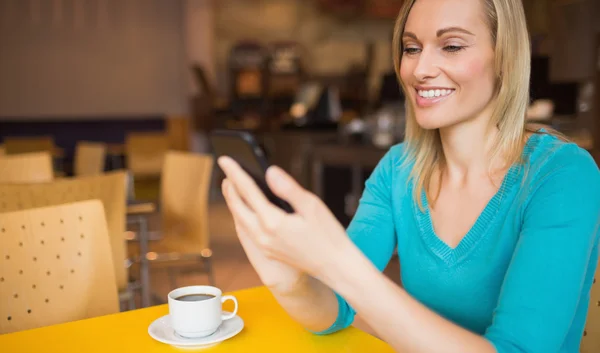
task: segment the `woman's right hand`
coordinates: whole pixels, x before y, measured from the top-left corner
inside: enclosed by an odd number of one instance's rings
[[[248,234],[249,230],[244,227],[236,218],[236,215],[232,212],[234,220],[236,232],[244,250],[254,268],[258,274],[263,284],[276,294],[282,295],[291,294],[301,289],[301,286],[305,284],[308,276],[301,271],[280,261],[275,260],[267,257],[263,250],[261,250]],[[240,197],[234,187],[230,185],[228,180],[224,179],[222,185],[222,192],[229,207],[232,196],[238,198]],[[259,227],[254,227],[255,232]]]
[[[270,248],[261,242],[269,238],[273,234],[263,231],[270,226],[262,224],[265,220],[258,217],[244,204],[245,200],[238,188],[234,186],[233,182],[227,178],[223,181],[222,188],[228,207],[233,215],[238,237],[251,263],[263,283],[271,292],[280,305],[292,318],[311,331],[318,332],[325,330],[335,322],[338,314],[338,300],[334,292],[328,287],[305,272],[287,263],[288,257],[279,257],[275,260],[276,253],[272,253]],[[252,178],[239,168],[230,168],[228,177],[237,178],[244,181],[242,184],[245,189],[245,197],[254,202],[259,201],[268,202],[262,193],[253,183]],[[277,219],[268,219],[272,221],[277,221]]]

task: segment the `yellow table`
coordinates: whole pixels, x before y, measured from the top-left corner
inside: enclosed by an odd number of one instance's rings
[[[238,335],[215,346],[200,350],[207,353],[226,352],[230,353],[243,352],[343,352],[347,353],[358,352],[392,352],[391,347],[382,341],[364,332],[352,327],[329,336],[317,336],[307,331],[289,317],[278,304],[266,288],[259,287],[231,293],[237,297],[239,304],[239,315],[245,322],[244,329]],[[156,319],[168,313],[168,306],[163,305],[111,315],[9,334],[0,335],[0,349],[3,353],[24,352],[30,353],[39,352],[49,353],[54,352],[84,352],[88,353],[97,352],[107,353],[130,352],[182,352],[182,351],[152,339],[147,332],[148,326]],[[226,303],[225,309],[230,309]]]

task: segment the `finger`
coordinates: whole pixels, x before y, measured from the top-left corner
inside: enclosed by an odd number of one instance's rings
[[[314,212],[320,201],[317,196],[305,189],[300,185],[288,174],[280,168],[276,166],[272,166],[267,170],[266,177],[267,183],[274,194],[288,202],[296,212],[307,215],[310,212]]]
[[[244,198],[251,208],[255,210],[264,210],[270,204],[251,176],[241,168],[239,164],[231,158],[225,156],[218,159],[218,164],[223,170],[230,182],[238,191],[241,197]]]
[[[228,193],[229,188],[233,189],[233,188],[227,179],[224,179],[222,185],[222,191],[228,208],[231,212],[236,232],[242,246],[245,250],[249,247],[255,247],[255,241],[251,237],[248,230],[240,224],[240,221],[238,220],[239,216],[232,210],[233,208],[230,192]],[[235,192],[235,190],[232,191]]]
[[[233,206],[232,206],[229,194],[227,190],[229,190],[230,184],[229,180],[225,178],[222,182],[221,188],[222,194],[224,197],[227,207],[229,210],[231,214],[236,227],[236,231],[238,230],[238,226],[239,226],[237,219],[236,220],[236,215],[233,211]]]
[[[245,233],[255,241],[265,242],[266,239],[260,238],[266,233],[262,231],[257,216],[248,207],[238,193],[229,180],[225,179],[222,184],[223,192],[227,205],[231,212],[237,227],[243,228],[246,232]]]
[[[224,197],[226,203],[228,207],[232,213],[232,216],[234,216],[234,221],[236,216],[233,212],[232,196],[231,195],[232,191],[235,192],[235,188],[229,180],[229,179],[225,178],[222,183],[222,193]]]
[[[241,197],[256,214],[263,225],[267,228],[271,230],[275,228],[277,220],[284,216],[284,211],[280,209],[271,203],[257,185],[250,175],[243,170],[233,159],[224,156],[219,158],[218,162],[232,185],[237,192]]]

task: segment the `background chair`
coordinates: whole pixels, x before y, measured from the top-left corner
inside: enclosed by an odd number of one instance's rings
[[[115,280],[120,293],[121,301],[129,301],[130,308],[134,307],[132,290],[128,285],[126,262],[125,237],[126,218],[125,220],[127,172],[117,171],[96,176],[58,180],[50,183],[32,184],[0,184],[0,212],[7,212],[88,200],[98,199],[103,203],[106,221],[109,233]]]
[[[208,198],[213,165],[213,157],[209,155],[170,151],[166,155],[161,179],[160,206],[160,232],[162,236],[160,240],[150,243],[150,252],[145,258],[152,263],[166,265],[172,287],[176,287],[176,276],[178,272],[197,271],[207,273],[210,284],[215,285],[211,260],[212,254],[209,241]]]
[[[55,176],[64,176],[64,169],[63,160],[65,156],[63,149],[55,145],[53,136],[33,136],[31,137],[5,137],[4,139],[5,153],[9,155],[38,152],[45,152],[49,153],[52,159]]]
[[[145,132],[143,133],[131,133],[126,136],[125,150],[127,167],[131,174],[133,179],[134,192],[137,198],[154,200],[158,198],[157,192],[162,168],[164,161],[165,155],[169,149],[169,139],[168,135],[164,133]]]
[[[588,311],[588,315],[581,344],[581,353],[597,353],[600,349],[600,263],[597,269],[591,291],[591,298]]]
[[[49,136],[42,136],[38,137],[4,137],[4,143],[5,149],[7,154],[16,154],[36,152],[47,152],[53,155],[55,148],[54,139]]]
[[[0,246],[3,263],[0,270],[0,334],[13,332],[93,317],[118,312],[117,290],[112,265],[112,256],[103,208],[100,201],[90,201],[0,214]]]
[[[0,183],[32,183],[47,182],[53,180],[54,175],[51,155],[47,152],[37,152],[35,153],[25,153],[21,154],[0,156]]]
[[[169,140],[167,135],[163,133],[150,133],[131,133],[126,136],[126,155],[128,168],[135,178],[154,177],[160,176],[161,171],[166,153],[169,149]]]
[[[4,145],[0,145],[0,156],[6,155],[5,154],[5,149]]]
[[[105,165],[106,151],[107,149],[106,144],[94,142],[81,141],[76,144],[74,167],[74,176],[88,176],[102,174],[104,171]]]
[[[171,116],[166,119],[166,132],[169,142],[169,149],[173,150],[182,151],[189,151],[191,146],[191,118],[186,116]]]

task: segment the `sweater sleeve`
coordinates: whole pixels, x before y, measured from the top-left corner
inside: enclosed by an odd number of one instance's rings
[[[401,145],[392,148],[379,162],[367,181],[356,212],[347,229],[347,234],[353,242],[363,253],[380,271],[384,270],[390,260],[396,246],[396,241],[391,198],[391,182],[395,158]],[[355,311],[340,295],[336,293],[338,301],[338,316],[333,325],[324,331],[315,333],[322,335],[333,333],[348,327],[354,322]]]
[[[559,149],[539,170],[529,198],[524,205],[522,230],[504,280],[492,324],[487,330],[485,336],[495,347],[498,353],[547,353],[560,351],[579,306],[588,305],[591,280],[598,261],[598,232],[600,213],[600,174],[595,163],[588,153],[572,144]]]

